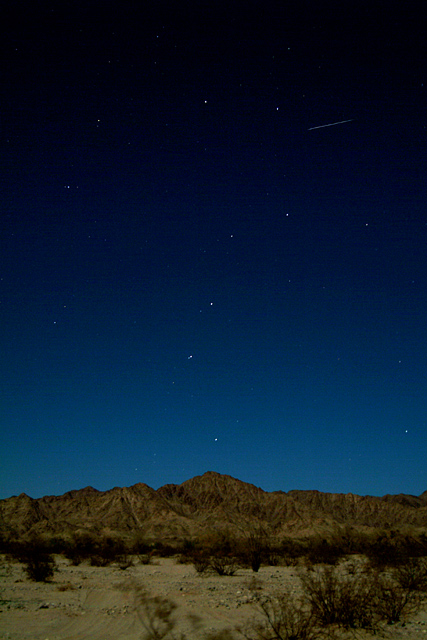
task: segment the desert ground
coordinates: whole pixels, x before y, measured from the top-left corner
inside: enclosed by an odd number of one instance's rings
[[[143,612],[136,596],[137,589],[143,587],[153,595],[166,597],[176,604],[174,637],[179,638],[182,632],[188,640],[202,639],[246,624],[257,614],[258,601],[262,597],[274,595],[279,589],[286,589],[298,595],[301,588],[297,572],[293,567],[261,567],[256,575],[251,569],[240,569],[232,576],[220,576],[210,573],[197,574],[192,564],[181,564],[174,558],[155,558],[151,564],[145,565],[138,562],[124,570],[114,565],[106,567],[93,567],[86,563],[74,567],[63,556],[56,556],[58,570],[50,582],[38,583],[28,580],[21,563],[7,561],[3,557],[0,566],[0,639],[16,640],[141,640],[144,636]],[[402,638],[415,640],[427,637],[427,605],[407,620],[385,628],[386,637],[397,640]],[[356,637],[343,632],[339,637]],[[357,637],[374,637],[362,632]]]

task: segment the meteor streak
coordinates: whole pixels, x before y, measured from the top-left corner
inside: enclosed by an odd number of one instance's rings
[[[354,120],[355,119],[348,119],[350,120],[345,120],[332,123],[323,125],[321,125],[309,128],[308,131],[316,129],[328,127],[336,125],[350,122]]]

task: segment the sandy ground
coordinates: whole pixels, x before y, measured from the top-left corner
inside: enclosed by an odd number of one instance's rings
[[[92,567],[85,563],[73,568],[63,557],[57,557],[58,570],[50,583],[29,582],[20,563],[0,562],[0,639],[16,640],[141,640],[144,630],[138,614],[135,598],[135,585],[141,585],[153,594],[169,597],[177,606],[174,615],[177,621],[176,636],[184,632],[188,640],[203,639],[210,633],[244,624],[257,614],[257,594],[273,594],[280,589],[286,588],[298,594],[301,587],[295,569],[288,567],[262,567],[256,575],[250,570],[240,568],[232,578],[209,574],[198,575],[192,565],[179,564],[173,559],[157,559],[150,565],[137,564],[124,570],[113,565],[106,568]],[[402,625],[401,623],[386,629],[388,637],[394,640],[427,638],[427,607]]]

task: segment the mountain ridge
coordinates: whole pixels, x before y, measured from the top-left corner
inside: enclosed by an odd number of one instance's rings
[[[427,528],[427,490],[419,496],[401,494],[378,497],[339,493],[327,493],[314,490],[266,491],[254,485],[220,473],[210,471],[192,478],[180,484],[166,484],[156,490],[143,482],[127,487],[115,487],[103,492],[89,486],[82,489],[69,491],[59,496],[46,496],[34,499],[23,493],[0,501],[0,531],[1,535],[65,534],[83,530],[115,532],[122,535],[138,532],[152,538],[170,539],[197,536],[208,530],[241,530],[250,523],[259,523],[279,537],[294,535],[301,536],[336,530],[343,527],[364,528],[404,528],[408,526]]]

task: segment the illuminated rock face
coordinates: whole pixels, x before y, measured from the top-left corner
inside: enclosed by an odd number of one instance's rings
[[[155,490],[143,483],[102,492],[90,487],[55,496],[33,499],[24,494],[0,501],[0,531],[4,534],[13,531],[20,535],[27,533],[65,533],[81,529],[129,534],[140,532],[150,537],[171,539],[186,538],[216,529],[233,532],[238,536],[252,523],[262,524],[277,537],[329,532],[344,526],[369,528],[384,527],[427,527],[427,490],[420,497],[403,495],[377,497],[327,493],[316,491],[265,492],[260,488],[231,477],[213,472],[208,472],[177,485],[167,484]]]

